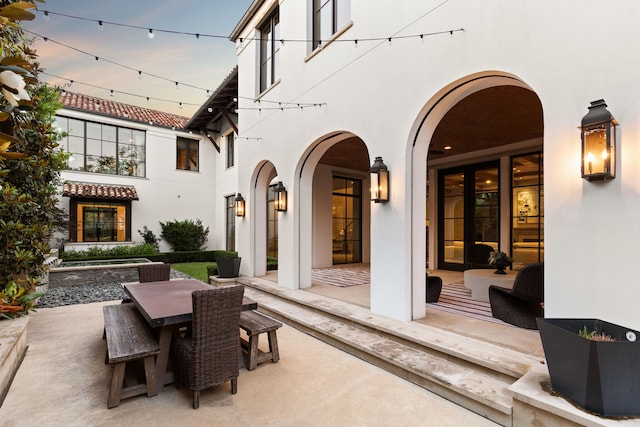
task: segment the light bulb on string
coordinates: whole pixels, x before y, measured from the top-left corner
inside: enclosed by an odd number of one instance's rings
[[[138,71],[138,78],[141,79],[142,77],[142,71]]]
[[[101,20],[99,20],[98,23],[98,29],[102,31],[104,29],[103,25],[103,21]]]
[[[154,37],[153,29],[149,29],[148,37],[151,39],[155,38]]]
[[[48,11],[44,11],[43,20],[48,21],[49,21],[49,15]]]

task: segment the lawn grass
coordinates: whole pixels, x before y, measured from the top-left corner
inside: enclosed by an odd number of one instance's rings
[[[207,273],[207,266],[216,266],[216,262],[193,262],[189,263],[177,263],[171,264],[171,268],[177,270],[205,283],[209,283],[209,279]]]

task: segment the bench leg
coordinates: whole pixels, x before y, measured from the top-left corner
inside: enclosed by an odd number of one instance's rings
[[[113,370],[108,402],[108,408],[112,408],[118,406],[120,402],[122,389],[124,378],[126,363],[123,362],[115,364]]]
[[[248,364],[247,369],[252,370],[256,369],[257,365],[258,354],[259,350],[258,351],[259,334],[249,336],[248,353]]]
[[[276,330],[273,330],[268,332],[268,336],[269,350],[271,354],[271,359],[273,363],[277,362],[279,359],[279,353],[277,339]]]
[[[149,356],[144,358],[145,379],[147,388],[147,396],[150,397],[156,396],[158,393],[158,386],[156,377],[155,356]]]

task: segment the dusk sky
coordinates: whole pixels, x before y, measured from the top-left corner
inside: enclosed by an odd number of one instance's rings
[[[35,21],[24,21],[25,29],[50,40],[46,42],[36,36],[35,46],[44,72],[64,78],[56,78],[46,74],[40,75],[41,80],[53,85],[64,86],[70,91],[168,112],[190,117],[209,96],[205,90],[189,88],[182,84],[186,84],[214,91],[237,63],[235,46],[227,37],[250,5],[252,0],[189,0],[182,2],[163,0],[120,0],[98,1],[74,0],[49,0],[39,6]],[[160,30],[223,36],[221,38],[165,33]],[[111,25],[106,22],[144,27],[140,29]],[[56,15],[61,14],[88,19],[82,20]],[[172,101],[147,101],[146,97]],[[145,74],[152,74],[171,80],[166,81]],[[149,39],[149,28],[154,29],[154,37]],[[108,60],[123,65],[131,69],[109,63]],[[140,96],[126,95],[118,92],[124,92]],[[44,17],[44,11],[49,11],[48,17]],[[102,30],[97,21],[103,21]],[[74,49],[86,52],[90,55],[78,52]],[[75,81],[70,87],[69,80]],[[140,79],[138,70],[143,73]]]

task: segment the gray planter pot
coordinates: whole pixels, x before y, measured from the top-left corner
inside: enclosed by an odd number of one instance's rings
[[[241,261],[241,257],[220,257],[216,258],[216,262],[218,271],[218,278],[234,278],[239,276],[239,273]]]
[[[597,319],[551,319],[537,318],[538,325],[553,389],[586,410],[605,416],[640,416],[640,402],[637,398],[640,394],[640,332]],[[606,334],[617,340],[613,342],[595,341],[581,337],[578,332],[586,326],[588,330]]]

